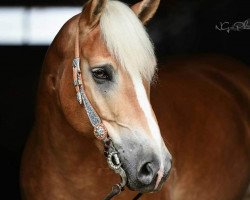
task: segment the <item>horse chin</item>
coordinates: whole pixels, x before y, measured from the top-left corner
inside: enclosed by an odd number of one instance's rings
[[[131,186],[128,182],[127,186],[130,190],[135,191],[141,193],[152,193],[157,191],[153,189],[155,188],[150,187],[146,187],[140,188]]]
[[[152,188],[153,187],[139,188],[134,188],[129,185],[128,183],[127,186],[130,190],[135,191],[141,193],[152,193],[157,192],[161,190],[162,186],[160,186],[156,189]]]

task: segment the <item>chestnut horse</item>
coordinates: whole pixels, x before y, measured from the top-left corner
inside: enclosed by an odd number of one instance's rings
[[[150,86],[156,70],[156,60],[151,42],[143,26],[154,14],[159,4],[159,0],[143,0],[130,8],[121,2],[104,0],[90,0],[85,6],[83,12],[69,20],[60,31],[49,48],[44,62],[38,91],[36,121],[28,140],[23,154],[21,172],[21,186],[23,199],[85,199],[89,200],[103,199],[110,190],[110,187],[120,180],[108,167],[102,154],[103,148],[100,142],[94,137],[91,119],[84,108],[77,102],[75,89],[83,88],[90,103],[99,116],[115,147],[126,175],[128,188],[117,199],[132,199],[136,194],[133,190],[144,194],[141,199],[204,200],[234,200],[243,199],[249,185],[250,173],[250,70],[242,64],[218,57],[187,59],[169,62],[159,70],[159,83],[150,92]],[[82,79],[81,86],[72,84],[73,78],[72,61],[76,56],[80,59],[80,68]],[[173,156],[173,167],[171,163],[172,157],[168,149],[169,147]],[[150,104],[149,95],[155,112]]]

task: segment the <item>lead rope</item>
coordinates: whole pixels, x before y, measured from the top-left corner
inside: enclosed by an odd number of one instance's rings
[[[107,159],[108,166],[116,173],[120,175],[121,179],[121,183],[117,184],[112,187],[112,191],[103,199],[106,200],[111,200],[114,196],[119,195],[126,185],[127,181],[127,176],[121,165],[120,159],[119,159],[117,150],[115,148],[111,139],[108,135],[108,131],[100,118],[92,106],[85,93],[83,86],[81,71],[80,66],[79,42],[79,30],[77,26],[75,42],[75,57],[72,64],[73,70],[73,82],[76,92],[76,96],[78,101],[85,109],[87,113],[89,119],[91,123],[94,128],[94,134],[96,138],[102,141],[104,146],[104,153]],[[140,192],[133,200],[139,199],[143,195]]]

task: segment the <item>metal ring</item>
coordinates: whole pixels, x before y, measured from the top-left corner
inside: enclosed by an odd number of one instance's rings
[[[116,170],[117,170],[121,167],[121,163],[118,157],[117,153],[118,152],[112,152],[108,154],[108,156],[107,161],[111,169]],[[114,158],[116,162],[117,162],[119,163],[114,163],[112,158]],[[116,155],[117,157],[115,157]]]

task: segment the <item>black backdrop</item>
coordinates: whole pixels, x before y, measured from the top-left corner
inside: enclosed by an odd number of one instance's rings
[[[160,62],[173,56],[180,55],[188,55],[204,53],[215,53],[228,55],[236,58],[250,65],[250,30],[233,31],[229,32],[216,30],[214,26],[226,21],[231,23],[248,20],[250,25],[250,0],[244,0],[239,1],[229,0],[216,0],[218,1],[200,0],[193,1],[189,0],[162,0],[159,10],[153,20],[149,24],[147,28],[155,44],[156,52]],[[0,144],[1,162],[0,177],[3,184],[1,187],[1,196],[7,195],[8,199],[20,199],[19,188],[19,170],[21,154],[28,134],[31,129],[34,118],[34,111],[36,90],[42,63],[48,46],[0,46],[1,94],[1,137]],[[74,0],[1,0],[0,6],[66,6],[64,5],[72,6],[81,5],[83,1]],[[137,1],[124,1],[130,4]]]

